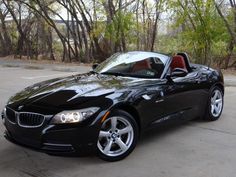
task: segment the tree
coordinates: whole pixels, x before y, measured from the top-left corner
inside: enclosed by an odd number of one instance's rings
[[[0,32],[1,30],[0,37],[0,55],[5,56],[12,54],[12,43],[8,28],[7,29],[6,18],[9,12],[2,2],[0,4]]]
[[[4,56],[13,54],[17,57],[26,56],[30,59],[47,58],[69,62],[74,61],[83,62],[102,61],[115,52],[123,52],[131,50],[160,51],[169,53],[183,51],[189,52],[193,57],[196,63],[225,65],[225,68],[236,65],[236,61],[233,58],[235,50],[236,39],[236,6],[235,0],[171,0],[169,1],[157,0],[150,1],[146,0],[71,0],[2,0],[0,3],[0,54]],[[165,15],[161,16],[163,11],[165,11]],[[67,15],[62,15],[63,10]]]
[[[221,7],[221,6],[225,5],[224,3],[226,2],[222,1],[220,2],[214,1],[216,9],[223,21],[225,25],[230,36],[230,39],[228,43],[227,50],[228,55],[227,56],[225,60],[225,69],[227,69],[229,65],[231,56],[232,56],[234,47],[236,46],[236,1],[234,0],[229,0],[231,9],[233,15],[233,19],[232,23],[231,20],[227,19],[222,12]],[[236,65],[236,61],[234,62],[233,62],[232,66],[235,65]]]
[[[175,24],[178,29],[178,34],[182,35],[180,45],[185,46],[185,50],[190,51],[196,59],[196,62],[204,64],[210,64],[213,58],[213,54],[212,52],[214,44],[219,40],[219,36],[224,33],[225,28],[222,24],[218,17],[214,4],[213,0],[192,0],[190,1],[186,0],[182,1],[178,0],[173,1],[169,2],[169,7],[176,13],[173,13],[174,19],[176,20]]]

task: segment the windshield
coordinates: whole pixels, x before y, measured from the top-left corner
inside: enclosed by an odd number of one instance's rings
[[[164,70],[166,64],[169,58],[168,56],[156,53],[150,52],[130,52],[126,53],[117,53],[113,55],[99,65],[94,71],[102,74],[115,75],[134,77],[149,78],[159,78],[161,77]]]

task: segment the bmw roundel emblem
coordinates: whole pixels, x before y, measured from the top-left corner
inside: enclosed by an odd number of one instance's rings
[[[24,106],[22,105],[18,107],[19,112]]]

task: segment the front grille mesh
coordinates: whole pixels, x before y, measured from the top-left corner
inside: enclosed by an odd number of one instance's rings
[[[33,113],[20,113],[19,116],[19,125],[24,126],[34,127],[35,126],[39,126],[43,123],[44,119],[44,116],[39,114]]]
[[[17,112],[9,108],[6,108],[6,117],[10,122],[14,123],[18,123],[20,125],[18,126],[29,127],[37,127],[42,125],[44,121],[45,116],[37,113],[25,112]]]
[[[14,123],[16,123],[16,115],[15,111],[14,111],[11,109],[7,108],[6,111],[6,113],[7,119]]]

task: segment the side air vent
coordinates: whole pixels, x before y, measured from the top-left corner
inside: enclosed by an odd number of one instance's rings
[[[16,112],[14,110],[7,108],[6,109],[6,115],[7,119],[13,123],[16,123]]]

